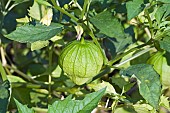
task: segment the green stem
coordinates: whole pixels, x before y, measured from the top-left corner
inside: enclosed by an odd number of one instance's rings
[[[53,97],[51,96],[52,92],[52,87],[51,89],[52,85],[52,75],[51,77],[52,69],[52,59],[54,46],[54,42],[53,45],[50,47],[48,47],[49,51],[49,63],[50,73],[48,77],[48,84],[49,82],[48,87],[49,95],[48,96],[48,100],[49,100]]]
[[[32,88],[37,89],[47,89],[48,88],[46,84],[41,85],[43,84],[39,85],[41,84],[39,84],[25,83],[19,82],[11,82],[12,88],[18,87],[16,88],[20,87],[23,88],[29,88],[34,89]]]
[[[42,84],[40,82],[33,79],[27,75],[15,68],[7,64],[4,66],[6,67],[13,70],[21,76],[29,81],[37,84]]]
[[[0,60],[0,71],[2,78],[3,81],[7,80],[6,72],[5,71],[2,65],[2,62]]]
[[[113,65],[115,69],[115,66],[117,68],[126,63],[144,54],[148,52],[154,48],[148,48],[146,49],[145,49],[137,53],[131,57],[119,63],[120,64]]]
[[[137,50],[150,44],[152,44],[152,40],[150,40],[146,43],[133,48],[122,54],[118,56],[114,59],[110,61],[109,60],[109,65],[113,65],[114,63],[118,61],[125,56],[130,53]]]
[[[104,53],[104,52],[101,47],[94,34],[93,33],[93,32],[90,28],[89,34],[94,42],[99,48],[102,53],[102,55],[104,59],[104,64],[106,65],[108,62],[108,60],[105,54]]]
[[[51,1],[53,4],[55,9],[56,9],[65,14],[75,21],[77,22],[78,20],[76,17],[66,11],[56,4],[55,0],[51,0]]]
[[[86,11],[87,11],[88,1],[89,0],[84,0],[83,10],[82,10],[81,14],[81,18],[82,20],[84,16]]]

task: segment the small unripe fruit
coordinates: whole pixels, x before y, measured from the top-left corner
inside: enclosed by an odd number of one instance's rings
[[[89,80],[93,78],[96,74],[98,74],[102,67],[103,63],[103,58],[102,54],[100,50],[94,43],[90,41],[83,40],[81,41],[74,41],[67,45],[62,51],[59,58],[59,64],[60,66],[67,75],[72,81],[78,85],[81,85],[85,83]]]

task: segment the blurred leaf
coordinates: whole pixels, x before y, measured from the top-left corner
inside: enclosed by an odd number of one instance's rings
[[[138,113],[134,110],[133,106],[126,106],[122,107],[117,107],[114,113]]]
[[[53,6],[51,4],[44,0],[34,0],[37,2],[42,5],[49,6]]]
[[[50,26],[48,25],[50,25],[52,20],[53,14],[52,8],[47,8],[43,17],[40,22],[41,23],[44,25]]]
[[[23,17],[25,18],[20,18],[15,20],[19,23],[24,23],[25,24],[30,22],[30,20],[28,16]]]
[[[107,11],[103,11],[105,12],[100,13],[97,15],[91,18],[90,20],[96,28],[97,27],[100,31],[100,33],[102,33],[110,37],[121,38],[125,38],[125,36],[123,28],[121,24],[118,20],[119,19],[114,18],[114,17],[111,12]]]
[[[35,19],[40,21],[43,17],[45,13],[45,9],[46,10],[44,5],[42,5],[38,4],[35,0],[32,7],[29,7],[31,8],[27,11],[29,12],[29,16]]]
[[[170,1],[168,0],[156,0],[163,3],[170,3]]]
[[[126,92],[131,88],[133,87],[135,83],[131,83],[129,82],[129,78],[125,76],[126,77],[114,77],[113,75],[112,79],[112,83],[113,83],[117,85],[122,89],[124,88],[124,92]]]
[[[129,76],[131,76],[137,79],[137,82],[139,87],[139,91],[140,93],[146,101],[155,108],[158,109],[159,99],[159,98],[161,94],[161,85],[159,76],[155,71],[151,65],[147,64],[136,64],[138,65],[133,65],[126,69],[127,70],[122,71],[122,75]]]
[[[168,99],[170,97],[167,97],[163,95],[160,97],[160,106],[163,106],[164,107],[170,111],[170,103]]]
[[[11,0],[16,2],[13,3],[18,4],[29,1],[30,0]]]
[[[20,103],[15,99],[14,99],[18,109],[18,113],[34,113],[33,109],[28,108],[26,105],[23,105]]]
[[[32,43],[31,44],[31,49],[32,51],[37,50],[38,50],[45,47],[49,45],[49,41],[37,41]]]
[[[169,36],[165,36],[161,41],[160,39],[160,48],[161,48],[169,52],[170,52],[170,40]]]
[[[133,104],[134,110],[138,113],[154,113],[150,111],[154,108],[153,107],[147,104],[135,104],[134,106]]]
[[[97,105],[99,101],[103,95],[106,89],[104,88],[96,92],[90,93],[92,94],[87,94],[83,100],[74,100],[70,99],[73,97],[71,95],[67,97],[67,98],[62,101],[58,101],[54,102],[51,106],[50,104],[48,108],[48,113],[90,113],[96,106],[97,108]]]
[[[100,90],[101,89],[106,87],[106,91],[105,94],[111,94],[109,95],[113,94],[116,95],[117,94],[113,86],[108,82],[102,81],[102,83],[94,84],[89,84],[87,85],[96,91]]]
[[[38,41],[43,41],[48,40],[54,36],[62,31],[63,26],[60,24],[54,23],[49,26],[45,26],[45,25],[38,24],[35,26],[27,24],[23,26],[19,27],[14,31],[11,33],[5,36],[8,38],[12,40],[13,40],[23,43],[32,43]]]
[[[160,79],[163,86],[165,88],[170,86],[170,80],[169,82],[170,78],[169,74],[170,72],[170,63],[169,65],[170,61],[170,53],[160,52],[155,53],[150,59],[149,59],[147,63],[148,63],[153,65],[153,67],[160,76]]]
[[[121,38],[107,38],[104,40],[104,44],[108,50],[111,54],[112,56],[112,60],[116,55],[117,54],[125,50],[132,42],[132,37],[127,37],[123,39]]]
[[[134,1],[130,1],[126,3],[127,13],[128,20],[130,20],[135,17],[141,12],[142,12],[145,7],[144,2],[144,0],[132,0]]]
[[[14,82],[25,82],[23,79],[17,76],[12,75],[8,75],[7,77],[8,79],[11,83]]]
[[[166,17],[170,15],[170,4],[163,4],[162,6],[158,8],[155,14],[155,17],[158,23],[159,23],[160,25],[161,21],[165,20]]]
[[[8,80],[7,80],[2,83],[0,83],[0,113],[6,113],[8,106],[10,95],[10,91],[9,87],[10,89],[10,84]]]
[[[63,71],[62,70],[58,64],[56,67],[51,74],[53,74],[51,76],[56,78],[60,77]]]

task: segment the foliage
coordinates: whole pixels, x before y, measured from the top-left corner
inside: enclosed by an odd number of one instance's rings
[[[24,112],[39,113],[67,112],[72,113],[107,112],[120,113],[158,113],[156,112],[167,113],[170,109],[169,101],[170,95],[170,77],[169,73],[170,67],[170,9],[170,4],[169,0],[0,0],[0,65],[0,113],[13,112],[26,113]],[[83,51],[84,49],[75,48],[74,42],[79,42],[85,40],[94,45],[89,47],[90,49]],[[60,58],[65,62],[63,67]],[[99,70],[98,64],[103,66]],[[68,70],[72,73],[70,77]],[[68,47],[69,44],[74,46]],[[77,77],[77,72],[80,77]],[[62,55],[64,52],[64,58]],[[91,76],[89,73],[93,73]],[[78,78],[80,80],[74,80]]]

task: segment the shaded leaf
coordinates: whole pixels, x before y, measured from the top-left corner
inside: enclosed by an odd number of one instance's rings
[[[18,109],[18,113],[34,113],[33,109],[28,108],[26,105],[23,105],[20,103],[15,99],[14,99]]]
[[[8,38],[12,40],[17,41],[23,43],[28,43],[26,42],[30,43],[38,41],[43,41],[48,40],[54,36],[62,31],[62,27],[64,27],[60,24],[54,23],[49,26],[45,26],[45,25],[38,24],[35,26],[27,24],[23,26],[19,27],[14,31],[11,33],[5,36]]]
[[[162,6],[158,8],[155,14],[155,17],[158,23],[159,23],[160,25],[161,21],[165,20],[166,17],[169,16],[170,12],[170,4],[163,4]]]
[[[169,36],[165,36],[161,41],[160,39],[160,48],[161,48],[169,52],[170,52],[170,40]]]
[[[9,81],[5,80],[7,81],[5,81],[1,84],[0,85],[0,113],[6,113],[8,106],[10,96],[10,92],[9,87],[10,89],[10,85]]]
[[[165,3],[170,3],[170,1],[168,0],[157,0],[157,1]]]
[[[54,104],[48,106],[48,113],[89,113],[96,107],[97,107],[99,101],[103,95],[106,89],[107,88],[104,88],[96,92],[90,93],[92,94],[87,94],[83,100],[74,100],[70,99],[73,97],[71,95],[67,97],[67,98],[62,101],[57,101],[53,103]]]
[[[103,11],[105,12],[100,13],[89,20],[93,23],[94,26],[100,30],[100,33],[102,33],[110,37],[121,38],[125,38],[125,36],[123,28],[121,24],[118,20],[119,19],[114,18],[114,17],[111,12],[107,11]]]
[[[126,3],[127,13],[128,20],[130,20],[136,16],[141,12],[142,12],[145,7],[144,2],[144,0],[132,0],[134,1],[130,1]]]
[[[127,70],[122,71],[122,75],[129,76],[131,76],[137,79],[137,82],[139,87],[139,91],[140,93],[146,101],[155,108],[158,109],[159,99],[159,98],[161,94],[161,85],[159,76],[155,71],[151,65],[147,64],[136,64],[138,65],[133,65],[126,69]]]

